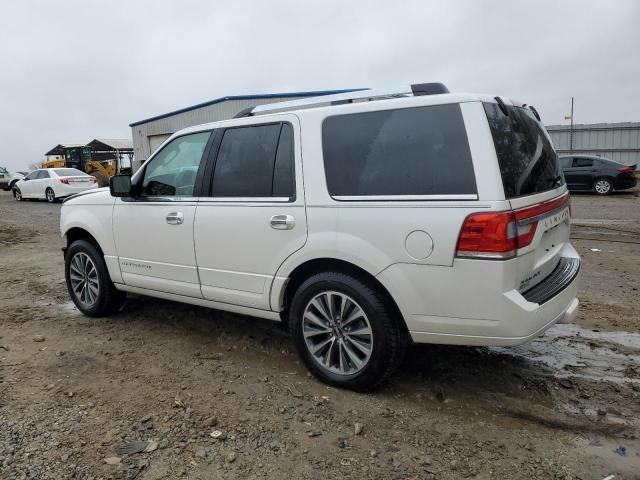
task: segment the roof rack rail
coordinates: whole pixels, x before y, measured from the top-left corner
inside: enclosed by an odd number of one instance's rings
[[[370,101],[393,98],[399,98],[413,96],[441,94],[450,93],[445,85],[441,83],[425,83],[423,84],[414,84],[406,87],[377,89],[363,89],[344,93],[306,98],[269,104],[261,105],[254,107],[248,112],[243,111],[244,116],[250,116],[271,113],[281,112],[290,110],[351,103],[355,100]]]

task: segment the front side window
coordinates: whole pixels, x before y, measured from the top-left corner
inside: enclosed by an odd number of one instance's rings
[[[155,155],[145,168],[144,177],[142,184],[142,196],[148,196],[189,197],[193,196],[197,173],[202,159],[204,150],[212,132],[201,132],[176,138]]]
[[[39,173],[39,171],[34,171],[25,177],[25,179],[29,180],[33,180],[36,179]]]
[[[564,158],[560,158],[560,164],[562,169],[570,168],[572,164],[572,158],[570,157],[562,157]]]
[[[293,132],[291,124],[279,124],[260,125],[227,129],[224,133],[216,160],[212,188],[212,197],[294,197],[293,174]]]
[[[328,190],[333,197],[366,196],[412,196],[435,195],[460,195],[477,193],[474,171],[464,123],[459,104],[441,105],[341,115],[327,118],[323,123],[322,132],[323,153]]]

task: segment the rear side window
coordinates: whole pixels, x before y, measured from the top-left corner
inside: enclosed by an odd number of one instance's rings
[[[323,151],[328,191],[333,197],[366,196],[388,196],[477,194],[473,167],[465,128],[459,104],[433,106],[360,113],[329,117],[324,121],[322,131]]]
[[[224,133],[217,156],[213,178],[212,197],[293,197],[293,132],[290,124],[271,124],[227,129]]]
[[[49,172],[45,170],[41,170],[38,174],[37,179],[45,179],[50,178]]]
[[[594,159],[582,158],[574,158],[573,163],[573,167],[592,167],[594,163]]]
[[[562,175],[558,158],[550,140],[542,126],[528,109],[511,106],[506,106],[508,115],[504,114],[498,105],[493,103],[484,103],[484,107],[489,123],[496,150],[506,198],[511,198],[539,193],[557,188],[565,183]]]

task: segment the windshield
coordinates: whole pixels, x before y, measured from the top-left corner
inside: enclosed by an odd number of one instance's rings
[[[501,110],[499,105],[494,103],[484,103],[484,107],[490,126],[501,173],[506,199],[544,192],[561,186],[565,183],[557,156],[550,139],[543,126],[533,115],[530,109],[506,105],[507,115]]]
[[[59,176],[87,176],[87,174],[79,170],[72,168],[66,168],[62,169],[54,169],[55,173]]]

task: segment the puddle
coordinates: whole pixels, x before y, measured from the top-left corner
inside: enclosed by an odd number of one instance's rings
[[[495,347],[490,349],[503,355],[519,357],[535,363],[540,363],[550,368],[556,377],[578,377],[594,380],[605,380],[618,383],[630,382],[640,384],[640,334],[621,332],[597,332],[569,324],[565,325],[557,325],[550,329],[542,336],[525,345],[508,348]]]

